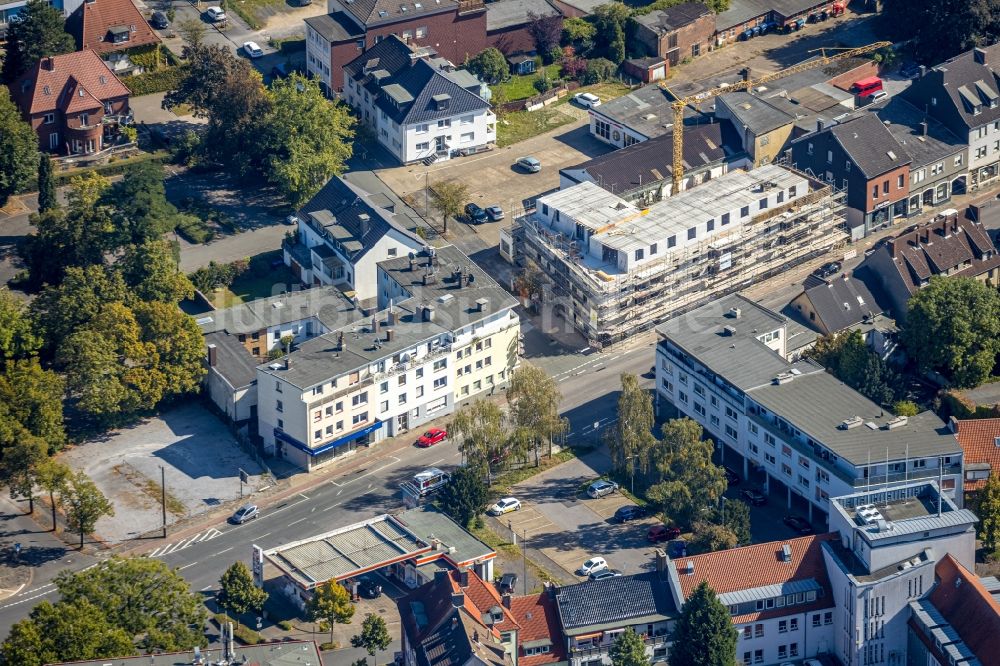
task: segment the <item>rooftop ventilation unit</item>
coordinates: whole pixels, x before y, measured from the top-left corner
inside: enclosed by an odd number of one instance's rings
[[[884,521],[884,517],[874,504],[867,505],[863,505],[858,507],[856,512],[863,525],[870,525],[879,521]]]
[[[732,307],[728,312],[728,316],[735,319],[739,319],[741,315],[741,309],[737,307]]]
[[[447,303],[454,299],[454,296],[451,294],[444,294],[439,296],[437,300],[443,304]]]
[[[779,374],[774,378],[773,383],[777,385],[781,385],[789,383],[794,379],[795,375],[789,372],[784,372]]]
[[[892,430],[906,425],[909,419],[905,416],[897,416],[886,423],[885,428],[888,430]]]
[[[685,571],[687,575],[693,575],[695,569],[693,560],[688,560],[685,567]]]
[[[862,425],[863,421],[862,417],[858,416],[854,416],[844,420],[840,425],[838,429],[848,430]]]
[[[734,336],[737,334],[737,330],[735,327],[727,325],[723,329],[724,334],[727,336]]]
[[[792,551],[790,545],[786,543],[782,545],[781,552],[781,557],[782,561],[787,563],[792,561]]]

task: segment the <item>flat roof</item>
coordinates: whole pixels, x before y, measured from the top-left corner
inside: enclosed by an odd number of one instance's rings
[[[857,532],[870,542],[941,528],[978,523],[978,518],[969,509],[959,509],[947,495],[939,492],[936,481],[918,481],[886,488],[859,492],[830,499],[835,509],[845,516]],[[877,475],[872,478],[872,483],[878,483]]]
[[[322,666],[322,662],[315,643],[311,641],[287,641],[251,646],[235,645],[232,663],[262,666]],[[183,652],[160,653],[130,657],[103,658],[92,660],[64,662],[73,666],[151,666],[190,666],[195,662],[195,651],[181,651]],[[223,658],[222,648],[210,647],[199,651],[206,664],[211,664]]]
[[[244,334],[257,332],[267,328],[305,319],[314,318],[329,329],[341,325],[357,314],[353,305],[336,286],[298,288],[268,297],[261,298],[205,313],[195,319],[204,335],[221,331],[233,334]],[[320,254],[325,244],[312,249]]]

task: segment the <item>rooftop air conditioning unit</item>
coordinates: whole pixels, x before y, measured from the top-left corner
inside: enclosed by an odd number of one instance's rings
[[[844,420],[840,425],[839,428],[843,430],[848,430],[862,425],[863,421],[862,417],[858,416],[854,416]]]

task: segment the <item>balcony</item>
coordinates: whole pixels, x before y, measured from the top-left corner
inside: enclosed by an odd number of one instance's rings
[[[595,658],[607,655],[611,646],[611,642],[604,642],[599,645],[590,647],[572,646],[570,649],[571,657],[580,658]],[[648,649],[652,650],[669,647],[669,635],[665,634],[650,637],[646,637],[642,640]]]
[[[864,488],[870,485],[876,487],[886,483],[907,482],[914,482],[925,479],[930,480],[935,480],[939,477],[937,468],[926,468],[907,472],[899,472],[886,474],[874,474],[867,478],[861,477],[853,480],[852,485],[856,488]],[[961,475],[962,471],[961,464],[944,465],[942,475]]]

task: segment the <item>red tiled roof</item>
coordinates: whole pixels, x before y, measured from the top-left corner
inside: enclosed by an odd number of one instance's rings
[[[90,0],[83,3],[67,20],[67,29],[76,39],[78,48],[95,50],[98,54],[103,54],[149,44],[156,44],[161,41],[131,0]],[[129,38],[127,42],[116,43],[112,42],[109,32],[112,27],[123,27],[129,29]]]
[[[1000,417],[989,419],[980,419],[960,420],[956,421],[956,436],[963,452],[964,465],[988,463],[991,467],[991,473],[1000,473],[1000,448],[996,443],[996,438],[1000,437]],[[985,479],[978,480],[966,480],[964,484],[965,491],[974,491],[982,488],[985,484]]]
[[[937,583],[930,595],[930,601],[955,630],[969,648],[984,664],[994,663],[1000,652],[1000,607],[976,576],[964,567],[948,553],[935,567]]]
[[[518,638],[520,642],[550,639],[552,643],[549,653],[529,656],[520,656],[518,660],[519,666],[538,666],[565,660],[565,642],[562,633],[556,604],[546,590],[539,594],[512,598],[511,603],[511,612],[519,628]]]
[[[716,594],[720,594],[812,578],[828,589],[829,585],[821,549],[821,542],[838,539],[836,532],[752,545],[674,560],[683,595],[685,600],[702,581],[706,581]],[[792,553],[791,562],[784,562],[782,558],[782,547],[786,544],[790,545]],[[694,563],[694,572],[690,575],[684,572],[689,561]]]
[[[68,108],[78,110],[89,107],[79,107],[65,95],[70,94],[78,98],[81,85],[85,92],[84,97],[104,101],[129,95],[129,91],[100,58],[97,54],[90,50],[85,50],[41,59],[36,63],[10,87],[11,94],[24,114],[33,115]]]
[[[467,571],[468,583],[465,587],[461,586],[461,573],[457,571],[451,571],[449,580],[451,581],[452,593],[465,593],[465,606],[469,613],[475,617],[480,618],[484,615],[488,614],[491,608],[500,607],[504,616],[504,621],[494,626],[499,630],[515,629],[517,624],[512,614],[503,604],[500,595],[492,585],[484,581],[472,571]]]

